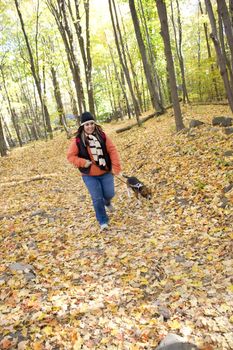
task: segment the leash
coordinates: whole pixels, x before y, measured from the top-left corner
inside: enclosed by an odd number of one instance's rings
[[[125,184],[127,184],[127,182],[122,179],[119,175],[114,175],[114,177],[115,177],[119,180]],[[122,175],[121,174],[121,176],[122,176]]]

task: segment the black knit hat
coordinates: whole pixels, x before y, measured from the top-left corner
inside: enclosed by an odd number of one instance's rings
[[[82,126],[91,121],[94,122],[95,122],[93,115],[89,112],[85,112],[81,114],[81,119],[80,117],[81,125]]]

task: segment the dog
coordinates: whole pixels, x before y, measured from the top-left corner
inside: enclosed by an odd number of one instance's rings
[[[152,198],[152,193],[150,189],[136,177],[133,176],[131,177],[123,174],[121,175],[127,179],[126,183],[128,190],[128,195],[130,196],[129,188],[130,189],[132,189],[137,199],[139,199],[139,196],[141,196],[144,198],[148,199],[148,200]]]

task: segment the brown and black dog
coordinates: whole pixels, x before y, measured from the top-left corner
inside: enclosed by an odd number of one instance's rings
[[[127,183],[128,193],[130,197],[130,194],[129,189],[132,189],[137,199],[139,199],[139,196],[142,196],[143,198],[150,199],[152,198],[152,194],[151,189],[150,189],[136,177],[132,176],[132,177],[127,176],[122,174],[122,176],[126,178],[127,180],[126,185]]]

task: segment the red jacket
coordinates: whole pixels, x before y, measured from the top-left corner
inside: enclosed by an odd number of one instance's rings
[[[119,155],[116,148],[108,136],[106,134],[106,145],[107,151],[110,157],[112,165],[112,172],[115,176],[121,172],[121,168]],[[84,166],[86,162],[86,159],[78,157],[79,150],[76,142],[76,138],[72,139],[72,140],[67,153],[67,158],[70,163],[79,168],[85,167]],[[87,146],[87,149],[91,159],[93,163],[90,168],[89,176],[97,176],[102,175],[107,172],[105,171],[107,170],[101,170],[95,163],[94,165],[94,160],[90,150],[89,146]]]

